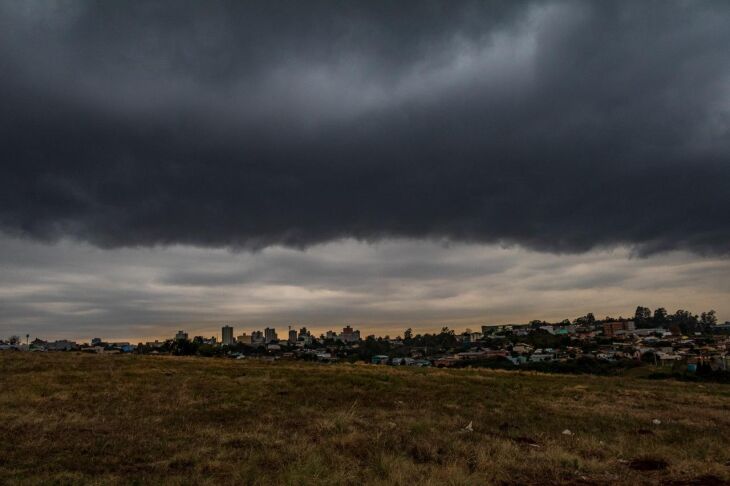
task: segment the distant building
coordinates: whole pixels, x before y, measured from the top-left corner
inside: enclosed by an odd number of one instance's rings
[[[307,329],[306,327],[302,327],[299,332],[298,339],[299,342],[305,344],[303,345],[308,345],[312,343],[312,338],[311,334]]]
[[[175,340],[178,341],[184,340],[188,340],[188,333],[185,332],[181,330],[180,330],[176,333],[175,338]]]
[[[233,331],[233,327],[226,325],[222,327],[222,344],[230,346],[235,343]]]
[[[288,342],[292,344],[297,342],[297,331],[293,329],[289,328],[288,335]]]
[[[481,326],[481,331],[482,337],[485,337],[496,334],[504,334],[505,332],[509,332],[513,331],[513,326],[515,325],[509,324],[489,324]]]
[[[68,351],[78,349],[79,346],[74,342],[66,340],[59,340],[54,342],[50,342],[45,345],[46,349],[50,351]]]
[[[336,332],[331,330],[329,331],[327,331],[325,335],[325,339],[332,340],[336,340],[338,337]]]
[[[347,326],[343,328],[342,332],[339,337],[340,340],[346,343],[352,342],[356,342],[360,340],[360,330],[353,330],[352,326],[347,325]]]
[[[575,334],[577,330],[577,326],[570,324],[572,325],[563,326],[555,328],[554,329],[554,334],[557,335],[570,335]]]
[[[237,337],[237,342],[241,344],[251,344],[252,342],[252,337],[245,333],[243,333]]]
[[[470,343],[471,335],[470,333],[464,332],[465,333],[457,334],[455,337],[456,341],[459,343],[465,344],[469,344]]]
[[[35,337],[34,341],[30,342],[29,348],[32,350],[44,350],[45,348],[48,343],[45,341]]]
[[[102,339],[97,337],[91,339],[91,345],[93,346],[97,346],[102,344]]]
[[[266,327],[264,331],[264,335],[265,341],[267,344],[278,340],[278,338],[276,333],[275,328],[270,328]]]
[[[108,346],[112,349],[116,349],[123,353],[130,353],[134,351],[136,347],[136,346],[128,342],[115,342],[113,343],[109,343]]]
[[[615,321],[611,322],[603,322],[603,331],[604,335],[608,337],[612,337],[619,334],[623,334],[627,332],[631,332],[635,331],[635,325],[634,321]]]
[[[251,341],[253,345],[255,345],[264,344],[265,342],[264,334],[260,331],[253,331],[251,337]]]

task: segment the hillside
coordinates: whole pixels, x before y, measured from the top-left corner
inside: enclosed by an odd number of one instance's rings
[[[3,352],[0,356],[0,483],[197,484],[354,484],[617,483],[663,483],[720,484],[730,477],[730,385],[697,384],[639,378],[550,375],[482,370],[453,370],[402,368],[368,365],[323,365],[281,361],[276,363],[222,359]]]

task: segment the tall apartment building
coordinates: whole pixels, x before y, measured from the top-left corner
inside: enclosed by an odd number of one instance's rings
[[[233,331],[233,327],[226,325],[222,327],[222,344],[230,346],[235,343]]]
[[[275,341],[279,340],[278,339],[276,332],[274,328],[270,328],[266,327],[264,331],[265,342],[268,343]]]

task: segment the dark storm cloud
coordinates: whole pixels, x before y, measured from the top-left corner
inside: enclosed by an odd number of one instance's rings
[[[258,248],[278,244],[300,247],[347,236],[368,241],[396,237],[517,244],[538,250],[573,252],[625,243],[644,253],[680,248],[725,255],[730,251],[730,56],[730,7],[724,2],[245,2],[55,2],[25,2],[0,5],[0,136],[0,229],[46,241],[68,235],[104,247],[180,244]]]

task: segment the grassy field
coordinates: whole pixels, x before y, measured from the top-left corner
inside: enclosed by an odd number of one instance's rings
[[[480,370],[409,369],[366,365],[324,365],[284,362],[272,363],[199,358],[22,353],[0,353],[0,484],[132,484],[361,484],[605,484],[613,483],[724,484],[730,477],[730,386],[641,379],[534,374]]]

